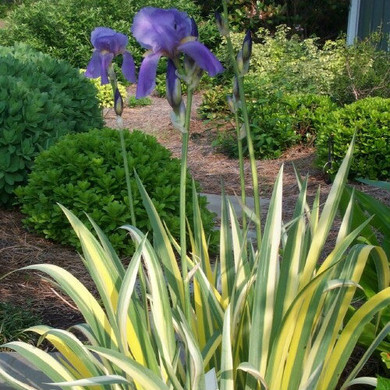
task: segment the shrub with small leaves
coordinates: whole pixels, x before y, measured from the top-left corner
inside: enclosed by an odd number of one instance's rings
[[[102,130],[93,130],[87,133],[67,135],[49,149],[38,155],[27,185],[16,190],[21,206],[22,212],[27,215],[25,222],[27,226],[58,242],[77,246],[79,241],[73,231],[69,229],[67,220],[57,202],[72,210],[85,223],[91,226],[85,213],[89,215],[105,232],[116,249],[123,254],[129,254],[133,249],[130,238],[126,238],[126,232],[117,228],[130,222],[130,215],[119,133],[115,130],[106,128]],[[137,227],[145,232],[150,229],[146,212],[136,185],[133,172],[136,171],[151,197],[160,216],[175,237],[179,237],[179,222],[180,160],[171,158],[171,153],[157,142],[155,138],[138,131],[129,132],[124,132],[129,168]],[[206,231],[210,233],[213,226],[213,216],[206,208],[206,200],[203,196],[200,200]],[[188,177],[187,216],[192,221],[191,181]]]
[[[24,45],[18,45],[13,47],[0,47],[0,200],[0,204],[9,205],[13,202],[14,197],[13,192],[16,187],[24,182],[33,164],[34,157],[42,150],[46,149],[63,135],[72,132],[83,132],[93,128],[102,127],[103,123],[96,96],[96,90],[92,84],[75,69],[65,62],[56,60],[44,54],[35,51]]]
[[[330,113],[326,120],[318,126],[317,139],[318,166],[324,167],[327,173],[334,175],[339,167],[354,133],[356,133],[356,138],[353,161],[350,172],[350,177],[359,177],[371,179],[388,179],[390,174],[390,99],[377,97],[363,99]],[[331,155],[331,161],[329,161],[329,146]]]

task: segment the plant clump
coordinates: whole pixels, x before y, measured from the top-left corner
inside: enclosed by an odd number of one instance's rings
[[[361,100],[334,111],[318,126],[317,147],[318,164],[323,167],[328,174],[334,175],[339,167],[354,133],[356,133],[356,140],[354,154],[354,160],[351,167],[350,178],[359,177],[371,179],[388,179],[390,172],[390,99],[375,97]]]
[[[68,135],[37,157],[33,170],[29,177],[28,185],[18,188],[16,192],[20,201],[22,212],[27,215],[25,222],[27,226],[58,242],[78,246],[77,236],[68,229],[68,223],[57,202],[70,209],[89,226],[92,226],[85,214],[89,215],[102,229],[108,236],[114,247],[122,254],[129,254],[133,249],[131,241],[119,227],[130,223],[130,215],[123,162],[119,134],[116,130],[106,128],[102,130],[92,130],[87,133]],[[170,152],[157,142],[155,138],[138,131],[124,133],[129,168],[137,228],[146,231],[150,230],[148,219],[135,183],[134,169],[153,200],[154,206],[175,237],[179,235],[179,195],[180,161],[172,158]],[[213,226],[213,216],[206,208],[206,199],[201,196],[200,201],[205,227],[209,235]],[[193,212],[190,200],[187,205],[189,221]],[[191,194],[191,180],[186,191]]]
[[[34,159],[40,151],[46,149],[64,134],[75,132],[83,132],[93,128],[102,127],[103,123],[96,96],[96,90],[78,71],[65,62],[56,60],[47,55],[35,51],[25,45],[20,44],[13,47],[0,47],[0,195],[0,204],[11,205],[14,199],[13,191],[19,185],[25,182],[27,175],[32,167]]]

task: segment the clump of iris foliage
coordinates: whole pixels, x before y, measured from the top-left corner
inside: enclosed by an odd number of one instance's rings
[[[103,123],[96,96],[96,89],[75,69],[65,62],[56,60],[49,56],[38,52],[23,44],[19,44],[11,47],[0,47],[0,163],[0,205],[11,205],[15,198],[13,192],[17,186],[26,182],[27,176],[33,165],[34,158],[38,155],[40,151],[48,148],[63,135],[69,133],[84,132],[92,128],[102,127]]]
[[[183,145],[180,178],[180,241],[176,241],[164,225],[140,178],[136,175],[136,184],[153,229],[147,236],[135,224],[122,226],[133,238],[136,250],[128,266],[124,266],[101,229],[91,220],[97,239],[78,218],[65,207],[60,205],[81,242],[83,261],[95,284],[96,297],[78,280],[66,270],[52,264],[31,265],[23,268],[44,273],[71,298],[85,318],[85,322],[66,330],[37,325],[28,329],[54,345],[64,359],[58,360],[42,350],[21,342],[5,343],[6,347],[21,353],[60,387],[133,389],[203,389],[292,390],[297,389],[334,390],[359,338],[364,337],[368,350],[340,386],[344,389],[353,384],[381,385],[376,378],[358,378],[359,371],[390,330],[389,323],[379,326],[381,314],[390,304],[390,270],[386,252],[376,243],[354,244],[370,222],[369,218],[353,227],[351,211],[355,203],[353,194],[348,197],[346,210],[338,226],[336,239],[331,245],[329,237],[344,190],[352,160],[354,137],[336,175],[329,196],[322,202],[319,189],[313,202],[309,203],[307,197],[308,180],[297,175],[298,196],[291,221],[283,221],[283,167],[278,175],[263,225],[253,145],[243,80],[248,73],[252,48],[251,33],[247,33],[237,54],[229,35],[227,3],[223,1],[224,14],[217,16],[219,30],[225,38],[234,70],[233,93],[229,100],[235,114],[236,132],[245,134],[250,158],[250,171],[254,189],[255,211],[246,208],[242,139],[238,137],[239,158],[242,189],[241,198],[246,213],[240,224],[231,203],[224,196],[221,203],[220,242],[218,260],[212,261],[201,220],[197,194],[193,187],[193,223],[186,223],[187,146],[190,129],[191,99],[203,70],[213,76],[223,71],[220,62],[199,40],[195,23],[184,13],[173,9],[165,10],[148,7],[140,11],[133,21],[132,32],[143,47],[149,50],[142,63],[138,78],[137,97],[150,94],[155,84],[155,72],[160,55],[167,56],[167,99],[172,108],[171,121],[182,135]],[[113,85],[118,123],[121,123],[122,101],[117,91],[111,62],[124,38],[113,31],[99,29],[93,34],[94,56],[88,67],[90,76],[99,74]],[[369,261],[375,266],[373,290],[362,289],[359,284]],[[0,366],[0,375],[17,388],[32,389],[13,377]],[[112,43],[109,62],[100,61],[107,53],[104,39]],[[181,83],[187,84],[187,99],[185,104],[181,95]],[[248,240],[248,229],[254,227],[255,241]],[[74,331],[82,334],[87,343],[77,338]],[[187,233],[192,244],[187,251]],[[355,306],[355,298],[362,300]]]

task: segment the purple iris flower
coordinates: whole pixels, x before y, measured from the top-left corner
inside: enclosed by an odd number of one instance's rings
[[[145,7],[138,12],[134,18],[132,29],[133,35],[142,46],[150,51],[146,56],[143,61],[140,68],[136,98],[147,96],[151,93],[155,86],[156,71],[159,59],[163,56],[170,58],[176,65],[181,52],[192,58],[199,67],[208,72],[211,77],[223,71],[223,67],[216,57],[201,43],[197,41],[196,32],[196,27],[188,15],[175,9],[162,9],[150,7]]]
[[[85,76],[91,78],[96,78],[100,76],[102,85],[109,83],[108,74],[109,67],[111,66],[112,61],[117,55],[122,54],[123,58],[122,68],[122,72],[125,78],[132,83],[136,83],[134,59],[126,49],[128,42],[128,37],[109,28],[103,27],[96,27],[91,34],[91,42],[95,49],[86,71]]]

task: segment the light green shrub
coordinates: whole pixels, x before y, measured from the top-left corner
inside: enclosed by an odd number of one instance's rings
[[[94,79],[89,77],[88,79],[95,87],[97,91],[97,98],[99,102],[100,108],[110,108],[114,107],[113,93],[111,84],[107,84],[101,85],[101,81],[100,77]],[[125,85],[119,81],[117,81],[117,86],[120,93],[124,101],[128,100],[127,99],[127,91]],[[86,69],[80,69],[80,74],[84,75]]]
[[[290,29],[283,25],[279,25],[274,35],[265,29],[260,29],[256,34],[255,43],[253,44],[249,77],[256,77],[262,85],[263,90],[270,91],[280,90],[284,92],[324,94],[330,94],[333,79],[336,73],[341,71],[342,67],[341,55],[336,50],[339,46],[344,45],[344,40],[329,41],[320,49],[316,38],[301,39],[296,35],[290,36]],[[240,47],[244,35],[240,33],[233,33],[232,41],[236,49]],[[220,50],[222,56],[226,57],[226,50],[223,45]],[[225,62],[229,63],[227,57]]]

